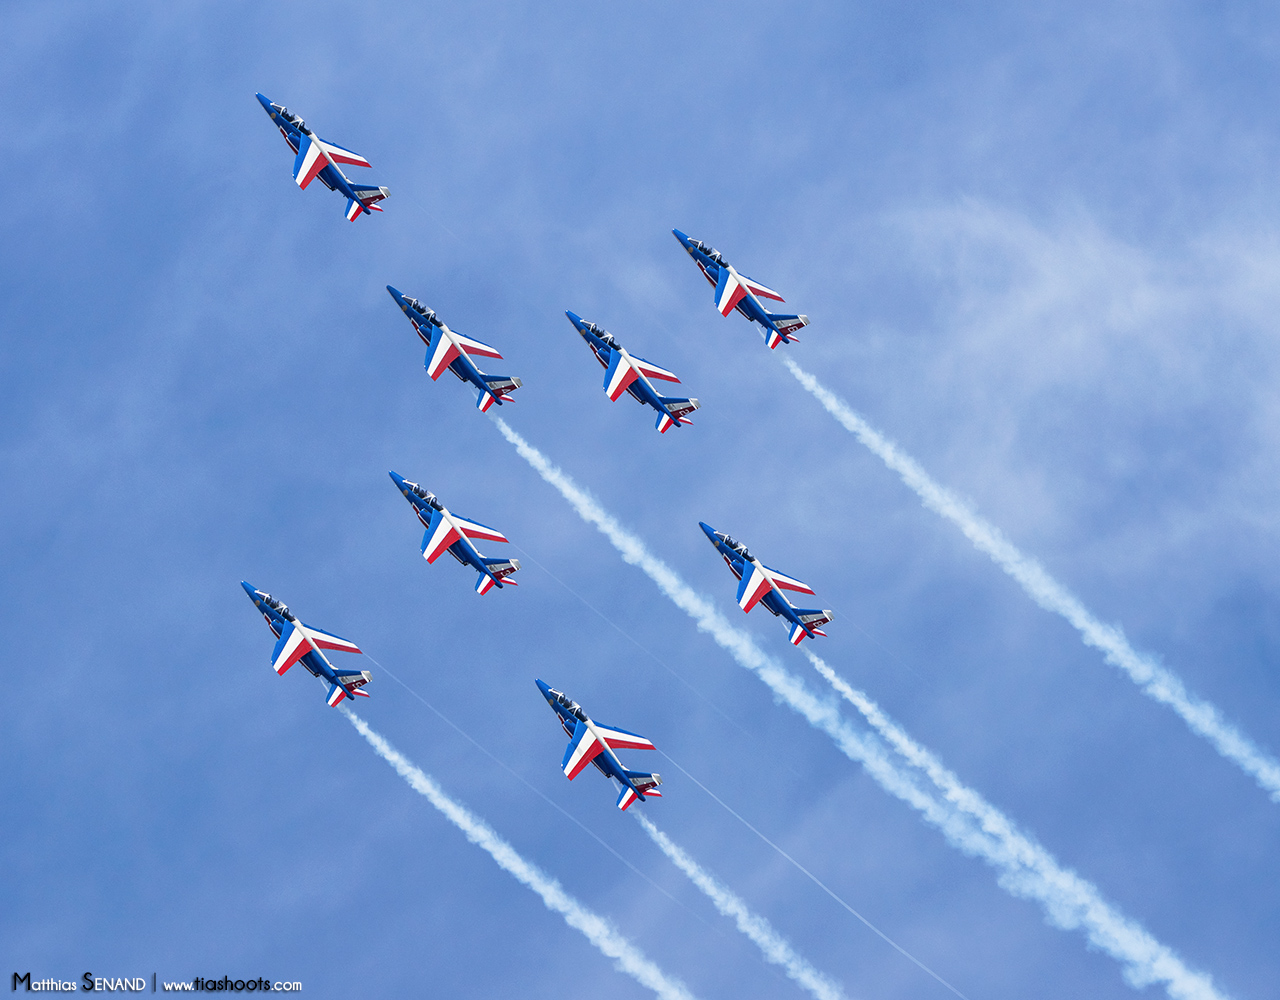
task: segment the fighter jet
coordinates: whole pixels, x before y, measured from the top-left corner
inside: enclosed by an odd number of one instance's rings
[[[734,308],[749,320],[761,324],[768,348],[775,349],[779,343],[796,341],[795,331],[809,324],[809,318],[804,315],[770,313],[761,305],[760,296],[782,302],[782,296],[763,285],[738,273],[719,252],[707,244],[690,238],[678,230],[673,230],[673,234],[696,263],[709,282],[714,286],[716,307],[726,318]]]
[[[644,737],[619,729],[593,722],[577,704],[539,679],[536,683],[547,702],[556,713],[565,731],[571,738],[562,763],[564,774],[572,781],[590,762],[608,778],[616,780],[623,786],[617,801],[619,810],[625,810],[634,802],[645,797],[662,797],[657,788],[662,782],[659,774],[626,770],[613,750],[622,748],[637,749],[656,749],[653,743]]]
[[[748,614],[757,603],[763,604],[773,615],[782,617],[790,624],[789,641],[798,646],[806,636],[826,636],[820,627],[833,619],[831,610],[805,609],[794,607],[782,593],[783,589],[814,595],[813,590],[805,584],[764,565],[750,553],[747,547],[726,534],[716,531],[706,523],[698,523],[740,582],[737,593],[738,605]]]
[[[625,391],[639,402],[650,406],[659,412],[655,426],[662,434],[672,426],[692,423],[683,416],[699,408],[698,399],[661,396],[649,380],[654,378],[674,382],[680,381],[674,374],[643,359],[630,355],[611,334],[571,312],[565,313],[606,371],[604,388],[610,399],[616,401]]]
[[[272,666],[280,676],[299,661],[312,675],[329,684],[327,703],[334,707],[349,696],[370,697],[362,688],[372,679],[369,671],[339,670],[333,667],[322,651],[326,649],[360,654],[361,650],[350,641],[304,624],[291,613],[287,606],[267,593],[256,589],[246,581],[241,585],[261,612],[278,640],[272,655]]]
[[[518,377],[491,375],[481,372],[472,360],[471,355],[502,359],[502,355],[494,348],[453,331],[439,319],[433,311],[414,299],[404,295],[389,284],[386,289],[412,323],[419,336],[427,346],[426,370],[434,381],[448,368],[461,380],[470,382],[478,388],[477,408],[486,413],[492,405],[512,401],[509,393],[523,385]]]
[[[508,539],[495,529],[461,518],[445,508],[435,496],[420,485],[407,481],[392,470],[389,474],[399,490],[411,504],[426,529],[421,546],[423,557],[430,563],[434,563],[439,556],[446,551],[461,563],[476,568],[480,574],[475,586],[476,592],[483,595],[494,586],[517,586],[516,581],[505,579],[521,568],[518,560],[490,559],[482,556],[469,539],[475,538],[507,543]]]
[[[348,200],[345,213],[348,220],[353,221],[361,214],[369,214],[370,210],[383,211],[375,204],[389,196],[388,188],[353,185],[343,173],[338,164],[347,164],[368,167],[372,166],[364,157],[334,144],[323,141],[308,128],[303,119],[258,93],[257,98],[296,155],[294,166],[294,179],[300,188],[306,189],[312,180],[318,178],[325,186],[346,196]]]

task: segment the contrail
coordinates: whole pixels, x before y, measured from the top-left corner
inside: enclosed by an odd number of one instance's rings
[[[1249,774],[1274,802],[1280,803],[1280,763],[1224,718],[1217,707],[1187,690],[1182,680],[1148,654],[1139,653],[1129,643],[1120,628],[1100,622],[1066,587],[1054,579],[1039,562],[1023,553],[994,526],[973,512],[961,498],[932,479],[925,470],[789,357],[782,358],[784,365],[833,417],[891,469],[920,497],[925,506],[955,524],[978,550],[989,556],[1040,606],[1065,618],[1080,634],[1085,644],[1103,652],[1105,661],[1125,672],[1148,696],[1176,712],[1193,732],[1209,741],[1219,753]]]
[[[722,885],[642,814],[636,813],[635,818],[658,847],[713,903],[721,914],[734,920],[739,930],[756,944],[767,961],[782,967],[788,977],[819,1000],[845,1000],[845,995],[839,986],[814,968],[762,917],[753,913],[744,901]]]
[[[636,565],[658,585],[659,589],[743,666],[757,675],[774,693],[814,727],[825,732],[850,759],[858,763],[887,791],[920,812],[954,847],[971,856],[981,857],[1000,872],[998,884],[1015,896],[1037,900],[1051,925],[1067,930],[1082,929],[1090,943],[1119,961],[1125,978],[1135,988],[1161,982],[1173,1000],[1222,1000],[1208,975],[1186,968],[1180,957],[1107,902],[1092,884],[1060,865],[1050,853],[972,791],[956,784],[966,794],[940,800],[920,787],[910,773],[901,770],[878,737],[854,729],[831,702],[816,697],[803,683],[760,649],[749,635],[730,625],[710,601],[696,592],[562,471],[499,418],[493,417],[496,426],[524,459],[572,505],[581,518],[599,529],[629,564]]]
[[[539,895],[548,909],[560,914],[567,924],[579,931],[603,954],[615,960],[615,967],[627,974],[665,1000],[695,1000],[682,983],[667,976],[604,918],[592,912],[567,893],[557,881],[526,860],[483,821],[446,795],[434,780],[410,762],[352,711],[343,706],[343,711],[356,729],[414,790],[425,797],[471,841],[491,855],[498,865]]]

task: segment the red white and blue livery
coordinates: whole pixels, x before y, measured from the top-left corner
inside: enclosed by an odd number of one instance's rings
[[[511,392],[521,387],[522,383],[518,377],[487,374],[481,371],[472,359],[472,355],[499,359],[503,357],[495,348],[452,330],[438,318],[435,312],[413,298],[404,295],[390,284],[386,289],[410,321],[427,348],[425,367],[432,379],[437,380],[447,369],[461,380],[472,383],[478,389],[477,408],[486,413],[492,405],[512,401]]]
[[[389,196],[387,187],[354,185],[342,172],[340,164],[370,167],[370,163],[363,156],[337,145],[320,139],[306,124],[304,120],[281,105],[275,104],[259,92],[256,96],[295,154],[294,179],[300,189],[306,189],[313,180],[317,179],[328,188],[346,196],[347,202],[345,214],[351,222],[361,215],[383,210],[376,204]]]
[[[788,590],[812,595],[816,593],[806,584],[764,565],[750,553],[746,546],[724,533],[718,532],[706,523],[699,522],[701,528],[720,553],[731,570],[740,581],[737,593],[737,602],[744,612],[749,613],[759,602],[773,614],[790,622],[789,641],[797,646],[807,637],[827,635],[820,628],[832,620],[832,611],[826,610],[795,608],[782,591]]]
[[[475,586],[476,593],[484,595],[493,587],[516,586],[516,582],[508,578],[521,567],[517,559],[484,558],[473,543],[473,539],[509,543],[507,537],[495,529],[453,514],[429,491],[391,471],[389,475],[399,490],[412,505],[418,518],[426,529],[421,546],[422,556],[432,564],[446,551],[459,562],[477,569],[480,573]]]
[[[659,413],[655,427],[663,434],[671,427],[692,422],[684,417],[700,407],[696,398],[670,397],[661,395],[652,383],[653,379],[679,383],[680,379],[671,372],[644,359],[629,354],[610,333],[569,311],[566,315],[605,369],[604,389],[610,399],[616,401],[625,392],[641,403],[652,407]]]
[[[323,651],[328,650],[361,654],[361,650],[351,641],[304,624],[291,613],[286,605],[246,582],[242,582],[242,587],[260,611],[278,640],[272,654],[272,668],[281,676],[296,663],[300,663],[313,675],[329,686],[326,701],[331,706],[336,706],[350,696],[370,697],[363,689],[371,679],[370,671],[339,670],[332,665]]]
[[[715,290],[715,303],[718,311],[726,317],[735,309],[749,320],[761,324],[767,346],[772,350],[782,342],[790,343],[796,340],[795,331],[809,324],[809,318],[804,315],[771,313],[762,305],[761,298],[784,302],[781,295],[760,283],[737,272],[717,250],[707,244],[689,237],[678,230],[673,230],[673,234],[692,258]]]
[[[592,764],[604,775],[622,786],[617,802],[618,809],[625,810],[638,799],[662,796],[657,789],[661,782],[660,774],[627,770],[614,752],[618,749],[656,749],[653,743],[643,736],[595,722],[588,717],[578,704],[540,680],[536,680],[537,686],[558,717],[570,740],[561,766],[565,774],[572,781],[588,764]]]

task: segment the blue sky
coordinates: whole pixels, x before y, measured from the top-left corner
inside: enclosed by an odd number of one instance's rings
[[[525,380],[504,417],[797,674],[809,670],[774,619],[733,609],[733,580],[696,526],[702,519],[746,541],[763,560],[810,583],[838,616],[814,649],[1109,899],[1235,998],[1275,994],[1280,808],[1047,614],[820,409],[740,317],[717,317],[709,288],[669,234],[673,226],[711,243],[813,320],[789,352],[1083,598],[1270,750],[1280,752],[1280,339],[1280,130],[1275,123],[1280,16],[1264,5],[953,5],[943,12],[886,5],[467,4],[424,8],[287,4],[7,7],[0,51],[0,146],[11,171],[0,240],[0,596],[7,654],[0,973],[264,977],[302,981],[309,995],[648,996],[418,798],[299,674],[272,675],[270,634],[237,586],[245,578],[286,600],[304,620],[353,639],[674,896],[657,891],[374,669],[368,723],[702,998],[798,995],[658,852],[594,774],[569,784],[557,770],[564,740],[532,679],[561,687],[601,720],[643,733],[970,998],[1133,996],[1114,963],[1000,888],[985,864],[957,853],[725,655],[524,464],[454,379],[428,380],[418,339],[383,290],[390,282],[507,356],[492,367]],[[646,813],[855,998],[947,995],[842,911],[660,757],[631,753],[668,780]],[[386,470],[426,483],[455,511],[504,530],[524,564],[518,589],[477,597],[463,568],[419,559],[420,529]],[[347,224],[337,195],[292,185],[290,153],[252,97],[257,90],[303,114],[321,136],[367,155],[375,169],[348,173],[392,189],[384,215]],[[632,351],[675,371],[702,405],[692,427],[657,435],[649,411],[601,392],[602,372],[561,314],[568,308],[607,327]]]

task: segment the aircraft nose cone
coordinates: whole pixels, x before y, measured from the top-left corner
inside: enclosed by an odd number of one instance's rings
[[[403,297],[401,292],[393,286],[387,285],[387,290],[393,299],[399,302]]]
[[[713,545],[718,544],[718,539],[716,536],[715,530],[709,525],[704,522],[699,522],[700,527]]]
[[[581,317],[571,311],[566,311],[565,314],[578,331],[581,332],[585,324]]]
[[[683,233],[677,229],[672,229],[673,234],[681,244],[687,246],[690,239]]]
[[[250,599],[256,602],[257,598],[257,591],[251,584],[246,581],[242,581],[241,585]]]
[[[546,700],[552,701],[553,699],[550,686],[540,679],[534,679],[540,691]]]
[[[270,114],[272,111],[272,102],[263,94],[259,92],[256,97],[265,110]]]
[[[393,471],[389,471],[389,475],[398,488],[403,489],[405,481],[400,475]]]

